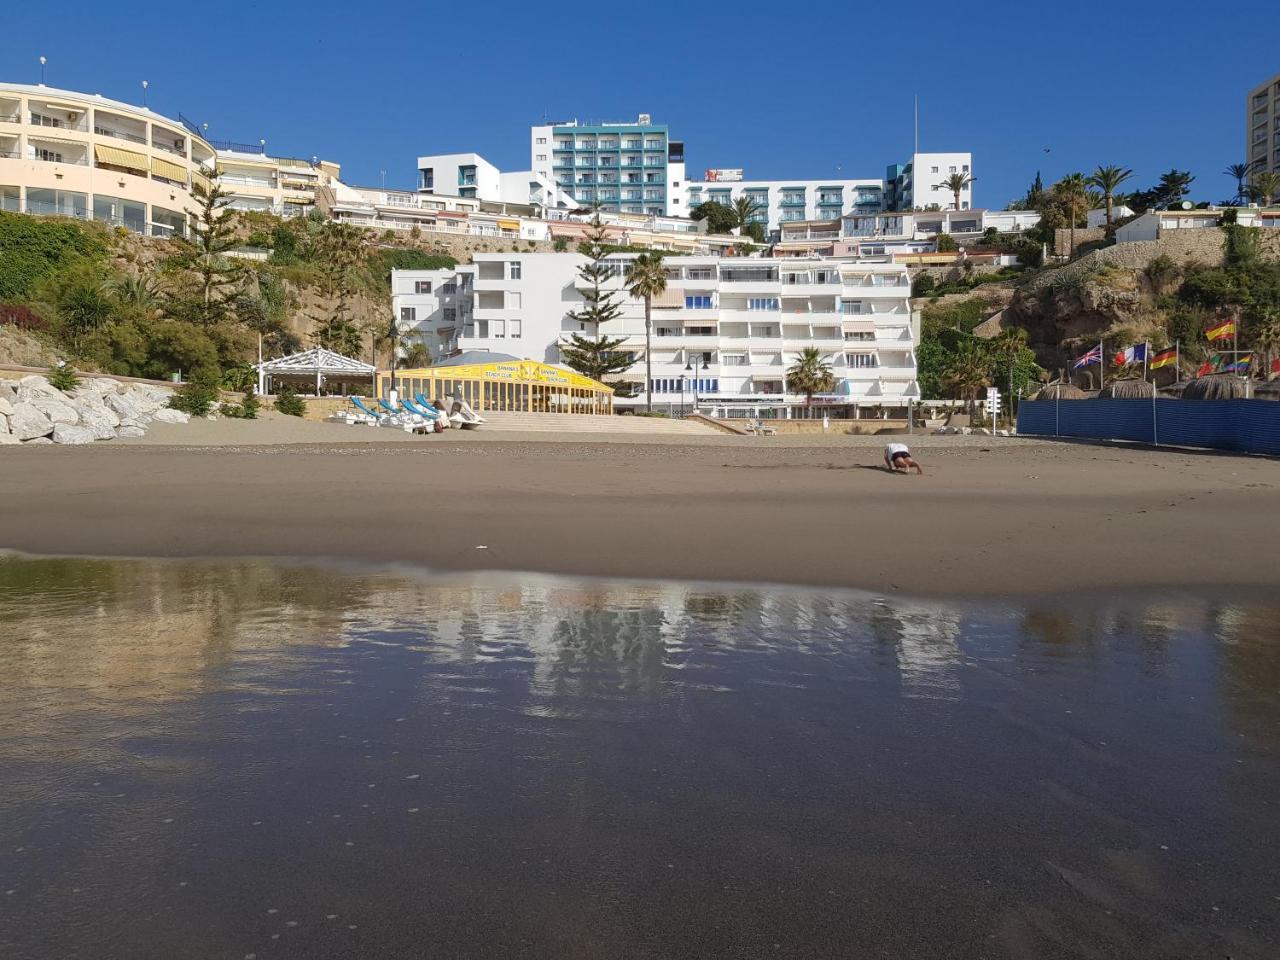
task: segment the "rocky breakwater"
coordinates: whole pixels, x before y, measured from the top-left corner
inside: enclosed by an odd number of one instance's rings
[[[167,407],[173,391],[169,388],[148,384],[126,383],[107,378],[86,379],[70,391],[58,390],[44,376],[32,375],[17,381],[0,381],[0,444],[85,444],[103,440],[143,436],[152,421],[186,423],[189,415]]]

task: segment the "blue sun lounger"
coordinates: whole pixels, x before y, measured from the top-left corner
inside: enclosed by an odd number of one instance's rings
[[[366,406],[361,397],[353,395],[349,397],[350,400],[355,407],[363,413],[368,415],[376,419],[381,419],[386,415],[373,410]]]
[[[424,407],[404,398],[401,402],[406,409],[415,414],[429,421],[433,421],[439,418],[439,412],[433,407]]]

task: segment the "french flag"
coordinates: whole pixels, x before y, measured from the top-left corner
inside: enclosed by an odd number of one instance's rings
[[[1124,350],[1117,353],[1114,358],[1114,364],[1120,366],[1132,364],[1141,363],[1146,360],[1146,344],[1139,344],[1128,347]]]

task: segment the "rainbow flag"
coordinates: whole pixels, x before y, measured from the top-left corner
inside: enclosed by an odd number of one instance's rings
[[[1205,334],[1207,339],[1212,342],[1217,340],[1236,336],[1237,328],[1236,321],[1232,320],[1228,320],[1206,329]]]
[[[1252,354],[1243,357],[1236,361],[1225,366],[1222,372],[1237,373],[1248,373],[1252,362]]]
[[[1174,349],[1169,349],[1156,354],[1150,361],[1149,365],[1149,369],[1154,370],[1169,365],[1174,364],[1177,360],[1177,351]]]

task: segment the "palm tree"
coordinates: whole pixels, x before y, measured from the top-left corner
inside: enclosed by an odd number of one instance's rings
[[[814,347],[806,347],[799,355],[795,364],[786,371],[786,379],[790,387],[805,394],[807,407],[811,405],[813,394],[833,391],[836,381],[827,361],[823,359],[819,350]]]
[[[985,351],[976,343],[968,342],[963,344],[948,360],[941,376],[942,383],[967,403],[968,411],[971,417],[978,392],[990,384],[990,361]]]
[[[1269,376],[1273,360],[1280,355],[1280,312],[1269,312],[1252,324],[1253,332],[1253,344],[1256,356],[1254,370],[1261,372],[1264,378]]]
[[[752,197],[742,196],[732,200],[731,210],[741,235],[745,236],[748,228],[764,211],[762,205]]]
[[[429,347],[420,339],[407,345],[402,360],[405,369],[414,369],[428,366],[432,363]]]
[[[1235,163],[1229,165],[1224,172],[1227,175],[1236,180],[1237,186],[1234,199],[1238,201],[1244,197],[1245,193],[1245,183],[1252,169],[1251,165],[1247,163]]]
[[[1262,206],[1270,206],[1277,195],[1280,195],[1280,173],[1270,172],[1259,172],[1253,174],[1250,180],[1250,188],[1254,195],[1261,200]]]
[[[1087,180],[1088,184],[1097,188],[1102,192],[1105,204],[1106,224],[1111,226],[1113,218],[1113,204],[1117,188],[1133,176],[1133,170],[1112,165],[1110,166],[1099,166]]]
[[[642,253],[627,267],[626,282],[631,296],[644,301],[645,321],[646,411],[652,412],[651,323],[651,304],[653,298],[665,292],[667,284],[665,271],[662,265],[661,253]]]
[[[1027,346],[1028,335],[1026,329],[1009,327],[1005,329],[990,342],[992,351],[995,356],[1007,361],[1008,369],[1008,381],[1009,409],[1011,419],[1014,413],[1013,401],[1014,393],[1014,370],[1015,364]]]
[[[1074,256],[1075,250],[1074,238],[1077,222],[1083,210],[1088,204],[1088,192],[1086,179],[1082,173],[1076,172],[1063,177],[1052,189],[1056,197],[1067,209],[1070,233],[1070,244],[1068,258]]]
[[[954,199],[954,209],[958,211],[961,209],[961,194],[965,189],[969,188],[974,181],[972,176],[962,173],[952,173],[941,182],[934,186],[938,189],[945,189],[953,193]]]

